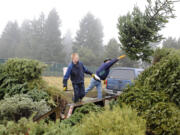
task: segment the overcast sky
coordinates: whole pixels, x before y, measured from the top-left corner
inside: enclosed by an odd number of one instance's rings
[[[54,8],[58,11],[60,18],[62,22],[61,29],[63,36],[69,29],[71,32],[73,37],[75,36],[76,32],[79,28],[79,23],[82,18],[89,12],[90,12],[96,17],[100,19],[103,25],[104,29],[104,44],[111,38],[118,38],[118,32],[116,26],[118,17],[125,14],[129,11],[132,11],[134,4],[138,5],[143,11],[146,0],[0,0],[0,34],[4,28],[8,21],[17,21],[20,25],[23,20],[37,18],[42,11],[47,15],[50,10]],[[180,37],[180,2],[175,4],[176,14],[176,19],[171,20],[166,26],[166,28],[160,33],[163,33],[165,37],[171,36],[176,38]]]

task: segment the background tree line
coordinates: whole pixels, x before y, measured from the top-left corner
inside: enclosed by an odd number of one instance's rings
[[[59,17],[58,14],[55,9],[51,10],[46,19],[44,13],[40,13],[42,14],[36,19],[30,20],[25,20],[20,27],[17,22],[8,22],[1,36],[0,43],[0,58],[24,57],[29,58],[36,59],[44,61],[49,61],[64,62],[64,57],[65,53],[62,48],[64,48],[62,43],[61,32],[59,29],[61,22]]]
[[[20,25],[16,22],[11,22],[13,21],[8,22],[1,35],[0,40],[0,58],[10,58],[15,57],[36,59],[41,61],[50,62],[55,62],[63,64],[68,64],[70,61],[70,54],[73,52],[78,52],[82,61],[88,66],[97,66],[106,58],[113,58],[118,56],[124,54],[124,50],[122,50],[121,45],[115,38],[110,39],[108,43],[104,45],[103,42],[103,26],[100,20],[90,13],[88,13],[84,16],[80,22],[79,27],[74,38],[72,36],[69,30],[63,37],[60,30],[61,26],[61,21],[59,16],[56,10],[52,9],[46,17],[43,12],[42,12],[38,18],[31,20],[26,20]],[[171,37],[169,37],[163,41],[163,47],[180,49],[180,39],[177,40]],[[136,60],[131,60],[127,57],[119,62],[117,65],[120,66],[136,67],[140,66],[140,62]],[[121,18],[122,22],[126,20],[126,18]]]
[[[163,41],[163,47],[165,48],[169,48],[180,49],[180,38],[177,39],[172,37],[169,37]]]
[[[109,41],[107,45],[103,45],[103,27],[101,21],[89,12],[80,22],[79,28],[74,39],[71,35],[71,33],[69,30],[62,38],[61,29],[60,31],[61,25],[61,21],[59,16],[56,10],[52,9],[49,13],[47,17],[42,12],[38,18],[31,20],[26,20],[20,25],[15,21],[9,21],[5,27],[1,35],[0,40],[0,58],[11,58],[15,57],[36,59],[41,61],[50,62],[55,62],[63,64],[68,64],[70,61],[70,54],[73,52],[78,52],[80,56],[82,61],[87,65],[92,66],[98,66],[106,57],[111,58],[119,56],[123,53],[117,40],[113,38]],[[121,61],[118,65],[127,66],[135,66],[137,62],[131,61],[127,57],[127,60]]]

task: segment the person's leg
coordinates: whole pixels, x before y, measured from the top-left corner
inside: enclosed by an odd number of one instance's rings
[[[85,90],[84,83],[80,83],[79,86],[80,97],[79,95],[80,100],[82,100],[82,99],[85,95]]]
[[[98,99],[101,99],[102,97],[102,86],[100,81],[96,84],[96,88],[98,92]]]
[[[79,88],[78,84],[73,84],[74,94],[74,101],[75,103],[78,102],[79,98]]]
[[[88,87],[87,89],[86,87],[85,94],[85,95],[91,90],[95,87],[95,80],[92,78],[90,83]]]

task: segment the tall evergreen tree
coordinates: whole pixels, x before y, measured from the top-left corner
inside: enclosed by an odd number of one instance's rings
[[[15,51],[20,43],[20,30],[18,25],[17,22],[8,22],[2,34],[1,39],[0,50],[0,54],[1,58],[8,58],[15,57]]]
[[[18,56],[21,57],[26,57],[34,59],[43,60],[43,56],[42,58],[43,53],[43,49],[45,45],[45,37],[44,39],[45,33],[44,35],[45,16],[42,12],[38,19],[35,19],[31,21],[29,20],[25,20],[22,25],[21,28],[21,44],[18,50]]]
[[[150,43],[157,42],[161,41],[163,36],[162,35],[158,33],[162,28],[164,28],[169,19],[174,17],[173,3],[175,3],[171,0],[154,0],[156,1],[151,0],[147,0],[148,4],[143,14],[138,7],[134,7],[133,12],[126,15],[119,18],[118,23],[119,35],[119,39],[121,43],[121,47],[127,54],[130,58],[134,60],[138,60],[140,59],[144,61],[150,61],[150,57],[153,53],[153,49],[151,48]]]
[[[64,47],[64,51],[66,52],[66,59],[65,57],[66,64],[69,63],[71,54],[72,53],[73,39],[70,31],[67,31],[67,32],[63,38],[62,42]]]
[[[110,58],[117,58],[120,54],[120,46],[116,39],[112,38],[105,47],[105,52],[104,53],[105,57]]]
[[[44,58],[46,61],[53,60],[57,62],[63,62],[65,61],[64,57],[65,59],[65,53],[63,51],[63,47],[62,43],[61,34],[60,30],[59,30],[61,22],[57,12],[54,8],[53,10],[51,10],[49,14],[45,23],[45,30],[44,28],[45,36],[45,49],[43,53],[44,53]]]
[[[21,57],[32,58],[33,49],[32,42],[32,30],[33,32],[32,25],[32,21],[28,20],[26,20],[22,23],[20,32],[21,38],[20,44],[16,51],[16,55],[17,57]]]
[[[116,58],[121,55],[125,54],[125,52],[120,49],[120,46],[116,39],[112,38],[105,47],[104,57],[109,58]],[[137,61],[131,60],[127,57],[117,62],[114,66],[129,67],[139,67],[139,63]]]
[[[33,49],[32,56],[36,58],[36,59],[43,60],[44,60],[43,55],[44,52],[43,52],[45,45],[45,23],[46,21],[44,13],[41,13],[38,19],[34,19],[32,22],[32,37],[31,42]]]
[[[77,50],[83,47],[86,47],[87,49],[91,49],[94,55],[96,55],[98,57],[102,53],[103,49],[103,28],[101,23],[99,19],[95,18],[91,13],[89,13],[81,20],[80,24],[80,28],[77,32],[77,34],[75,38],[75,42],[73,47],[73,51],[79,51]]]

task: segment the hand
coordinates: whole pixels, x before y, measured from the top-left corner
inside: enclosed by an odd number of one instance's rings
[[[122,55],[117,58],[119,60],[126,57],[126,55]]]
[[[63,87],[63,90],[66,91],[67,89],[67,87]]]
[[[94,78],[95,78],[95,74],[90,75]]]
[[[95,74],[92,74],[92,76],[95,80],[100,81],[102,80]]]

